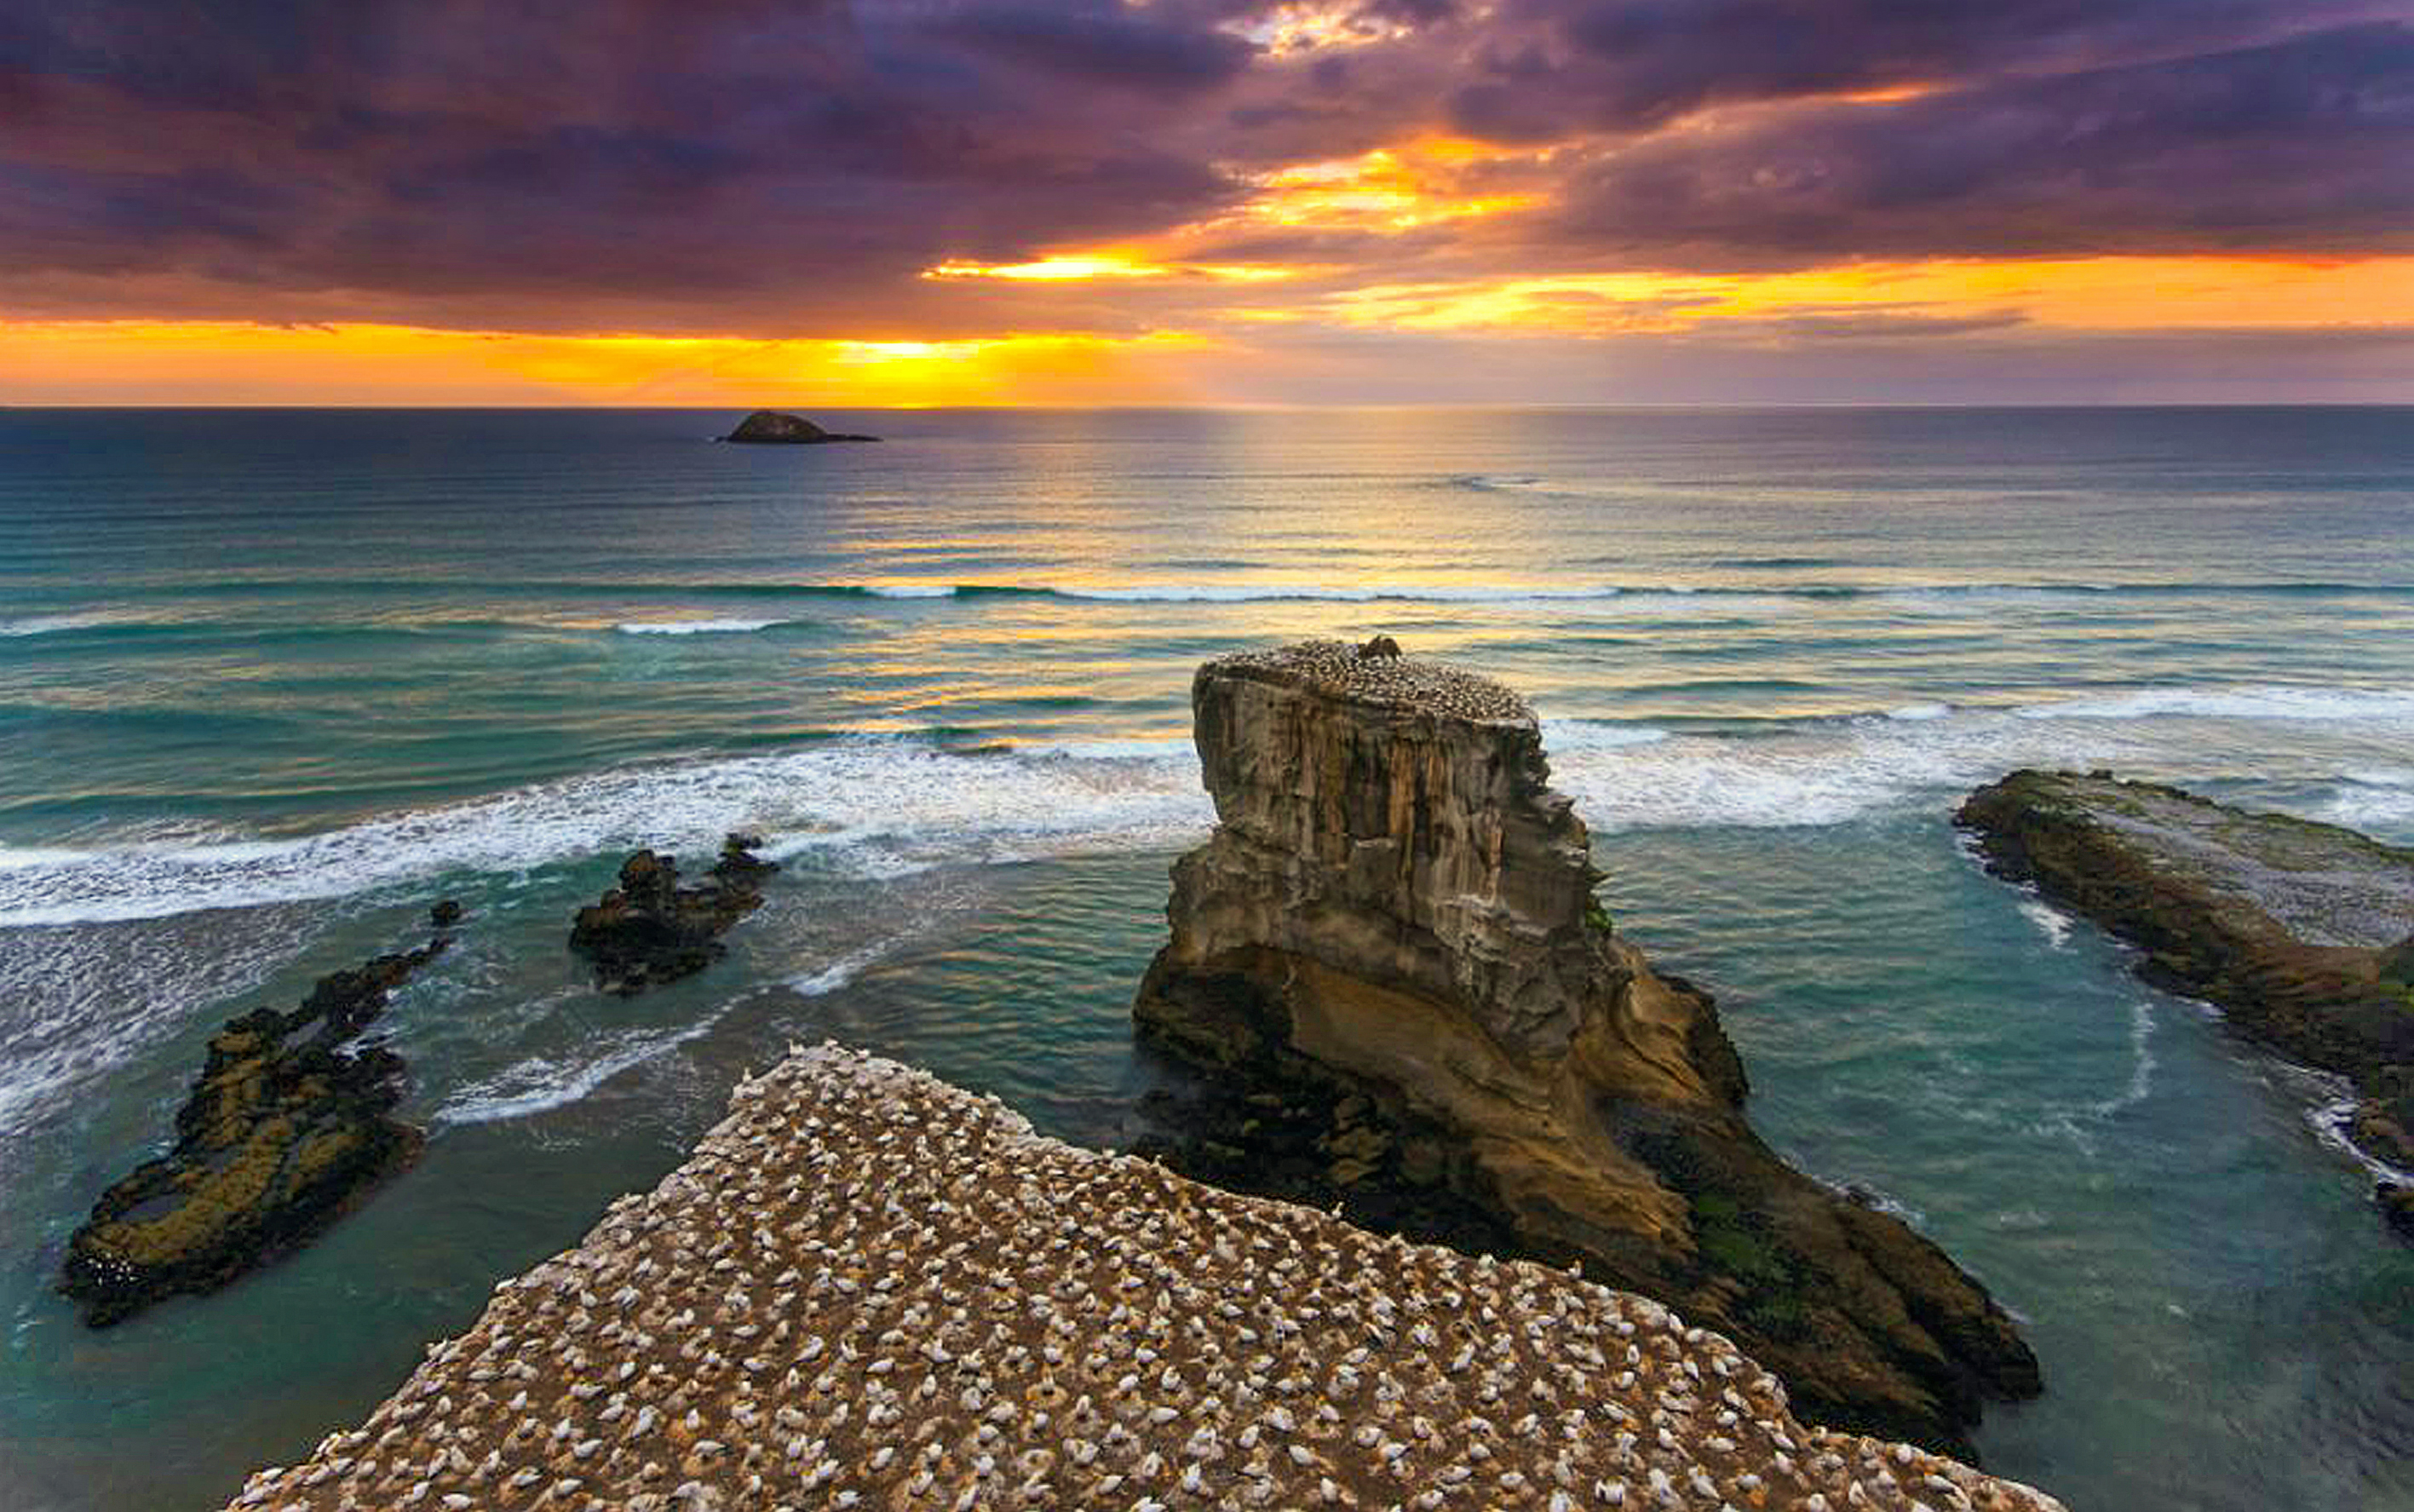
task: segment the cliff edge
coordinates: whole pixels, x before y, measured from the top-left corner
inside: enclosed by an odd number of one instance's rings
[[[1782,1377],[1805,1417],[1960,1453],[1983,1396],[2031,1396],[2040,1388],[2036,1360],[1984,1290],[1910,1228],[1801,1175],[1766,1149],[1743,1116],[1746,1075],[1706,994],[1653,969],[1599,910],[1587,833],[1568,798],[1551,789],[1538,724],[1521,699],[1499,684],[1429,662],[1361,656],[1341,643],[1314,642],[1208,662],[1193,681],[1197,747],[1220,821],[1211,839],[1174,865],[1170,940],[1150,966],[1134,1010],[1145,1037],[1273,1105],[1302,1090],[1347,1110],[1341,1185],[1433,1190],[1493,1220],[1515,1250],[1662,1300],[1731,1337]],[[1251,1118],[1210,1143],[1245,1147]]]
[[[1912,1448],[1803,1426],[1777,1381],[1719,1336],[1683,1324],[1661,1306],[1536,1265],[1495,1263],[1369,1235],[1322,1214],[1200,1187],[1148,1161],[1046,1141],[1008,1109],[902,1066],[828,1045],[797,1052],[735,1089],[729,1115],[650,1192],[617,1200],[582,1244],[500,1285],[474,1327],[441,1344],[357,1428],[328,1434],[303,1463],[254,1475],[233,1508],[735,1512],[738,1509],[1095,1509],[1731,1507],[2063,1512],[2055,1499]]]

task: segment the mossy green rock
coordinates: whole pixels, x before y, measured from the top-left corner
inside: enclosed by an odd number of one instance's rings
[[[120,1321],[171,1294],[209,1292],[311,1237],[417,1156],[425,1137],[389,1115],[401,1098],[405,1063],[388,1049],[341,1047],[384,1009],[391,992],[445,947],[441,938],[420,950],[378,957],[360,968],[332,973],[290,1014],[266,1007],[229,1022],[209,1042],[201,1073],[175,1116],[176,1145],[106,1190],[70,1240],[60,1287],[96,1328]]]

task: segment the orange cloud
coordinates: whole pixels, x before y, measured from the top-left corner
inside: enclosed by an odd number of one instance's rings
[[[1506,151],[1454,138],[1432,137],[1373,150],[1352,157],[1293,165],[1253,176],[1254,192],[1236,211],[1196,230],[1225,231],[1253,222],[1299,229],[1353,230],[1398,232],[1442,222],[1497,216],[1538,206],[1545,197],[1537,189],[1499,187],[1498,170],[1532,164],[1541,155]]]
[[[0,322],[0,401],[19,403],[323,404],[813,404],[855,407],[1178,402],[1189,397],[1179,358],[1218,347],[1213,338],[1172,330],[1127,337],[1041,333],[947,341],[723,338],[457,332],[380,325],[271,326],[229,322]]]
[[[1912,311],[1934,321],[2009,315],[2026,325],[2066,331],[2229,330],[2414,324],[2414,257],[2329,259],[2196,255],[2037,260],[1947,260],[1855,263],[1768,275],[1655,273],[1586,274],[1373,285],[1326,296],[1310,315],[1355,328],[1563,335],[1613,332],[1706,333],[1797,318]]]
[[[1217,263],[1152,261],[1145,252],[1111,250],[1057,253],[1019,263],[985,264],[965,261],[946,261],[923,271],[922,277],[935,279],[994,279],[1011,281],[1063,282],[1187,277],[1225,282],[1263,282],[1300,277],[1306,269],[1276,264]]]

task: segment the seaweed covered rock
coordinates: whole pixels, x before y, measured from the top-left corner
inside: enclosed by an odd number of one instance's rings
[[[392,991],[445,948],[440,938],[418,950],[376,957],[361,967],[331,973],[290,1013],[264,1007],[229,1022],[209,1042],[202,1072],[175,1116],[176,1145],[109,1188],[70,1240],[60,1285],[96,1328],[120,1321],[172,1293],[207,1293],[311,1237],[417,1157],[424,1135],[389,1116],[402,1097],[405,1063],[385,1047],[342,1047],[384,1010]]]
[[[1312,643],[1207,663],[1193,682],[1197,748],[1220,822],[1209,842],[1175,863],[1168,943],[1151,966],[1134,1010],[1145,1039],[1208,1070],[1208,1094],[1180,1110],[1168,1163],[1252,1191],[1330,1205],[1365,1222],[1454,1245],[1581,1266],[1587,1277],[1659,1298],[1733,1338],[1781,1375],[1807,1417],[1963,1452],[1983,1397],[2034,1395],[2039,1369],[2004,1312],[1938,1248],[1901,1223],[1795,1172],[1764,1145],[1742,1115],[1747,1079],[1706,993],[1655,970],[1599,907],[1588,834],[1568,798],[1550,789],[1538,725],[1525,702],[1501,685],[1422,658],[1365,658],[1343,643]]]
[[[779,868],[754,854],[762,842],[750,835],[730,835],[703,884],[681,888],[675,861],[650,849],[637,850],[621,865],[617,885],[575,916],[570,939],[571,948],[592,963],[598,987],[623,996],[699,972],[726,951],[719,936],[762,904],[761,882]]]
[[[2227,806],[2169,786],[2023,769],[1973,793],[1955,821],[1974,832],[1989,870],[2035,888],[2141,950],[2137,972],[2156,985],[2213,1002],[2233,1029],[2295,1061],[2348,1077],[2360,1095],[2340,1130],[2373,1160],[2398,1173],[2414,1172],[2414,849],[2388,845],[2342,827]],[[2393,1225],[2407,1232],[2407,1202],[2384,1182],[2375,1198]]]

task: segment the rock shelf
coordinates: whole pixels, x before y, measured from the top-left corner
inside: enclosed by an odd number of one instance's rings
[[[233,1505],[242,1508],[887,1508],[1532,1507],[2055,1508],[2051,1498],[1918,1449],[1801,1426],[1777,1380],[1726,1342],[1649,1301],[1530,1263],[1498,1263],[1373,1235],[1316,1211],[1204,1188],[1148,1161],[1045,1140],[1006,1107],[891,1062],[825,1044],[738,1086],[730,1114],[651,1193],[619,1199],[581,1246],[505,1282],[469,1333],[442,1344],[359,1429],[329,1435],[305,1464],[260,1472]]]
[[[2414,1239],[2414,852],[2332,825],[2232,807],[2167,786],[2087,774],[2022,770],[1974,792],[1956,816],[1974,835],[1987,868],[2073,909],[2139,949],[2135,970],[2154,984],[2217,1004],[2231,1028],[2295,1061],[2351,1078],[2359,1093],[2339,1131],[2378,1176],[2375,1198],[2393,1227]]]

